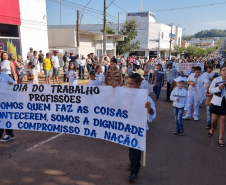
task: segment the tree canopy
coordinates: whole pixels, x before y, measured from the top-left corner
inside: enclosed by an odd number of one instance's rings
[[[109,34],[114,34],[116,33],[112,30],[114,29],[109,28],[111,27],[106,26],[106,33]],[[105,30],[101,29],[101,33],[102,32]]]
[[[120,35],[124,35],[128,36],[124,38],[124,41],[118,41],[116,47],[116,53],[120,55],[120,54],[127,53],[128,53],[135,49],[139,49],[140,47],[140,41],[132,42],[134,41],[131,41],[135,39],[137,34],[136,30],[138,26],[136,21],[134,20],[129,20],[125,22],[125,23],[122,27],[119,33]]]

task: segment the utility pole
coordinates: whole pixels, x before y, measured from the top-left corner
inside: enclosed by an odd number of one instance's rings
[[[119,36],[120,28],[120,11],[118,14],[118,34]]]
[[[171,50],[172,36],[172,32],[173,22],[171,25],[171,29],[170,42],[169,54],[169,58],[171,61]]]
[[[80,54],[80,49],[79,51],[80,43],[79,30],[79,10],[77,10],[77,30],[76,34],[77,44],[77,50],[79,56]]]
[[[61,11],[61,0],[60,1],[60,23],[62,26],[62,22]]]
[[[103,55],[105,55],[106,51],[106,0],[104,0],[104,26],[103,31],[104,29],[103,34]]]

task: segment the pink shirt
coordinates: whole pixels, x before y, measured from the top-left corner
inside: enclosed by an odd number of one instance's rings
[[[13,62],[14,66],[14,71],[17,76],[17,73],[15,61]]]

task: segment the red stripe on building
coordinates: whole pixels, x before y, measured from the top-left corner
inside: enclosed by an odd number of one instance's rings
[[[19,0],[0,0],[0,23],[8,24],[21,25],[20,10],[19,4]]]

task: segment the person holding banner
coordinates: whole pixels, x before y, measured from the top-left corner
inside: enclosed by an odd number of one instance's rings
[[[104,81],[106,86],[111,86],[115,87],[118,86],[122,86],[123,84],[123,78],[122,71],[117,68],[117,59],[113,57],[110,62],[111,68],[112,69],[109,69],[106,73]]]
[[[69,79],[69,85],[71,86],[73,86],[77,85],[77,69],[74,63],[70,63],[69,66],[67,74],[67,76]]]
[[[164,84],[164,74],[165,74],[162,70],[162,65],[160,64],[157,65],[157,70],[154,72],[152,80],[152,85],[154,85],[153,89],[156,95],[156,100],[158,101],[161,90],[161,88]]]
[[[8,75],[5,72],[1,71],[1,66],[0,68],[0,84],[7,84],[11,85],[16,84],[14,80]],[[2,138],[4,131],[4,129],[0,129],[0,136],[1,142],[6,142],[14,139],[14,137],[13,130],[11,129],[5,129],[6,135]]]
[[[199,120],[198,115],[199,115],[199,111],[200,101],[204,100],[203,99],[203,85],[205,82],[207,90],[209,87],[209,81],[206,77],[201,74],[201,67],[197,66],[198,67],[195,67],[194,73],[191,74],[188,78],[188,82],[189,86],[188,91],[188,106],[186,115],[182,118],[185,119],[190,119],[191,117],[191,112],[192,104],[194,107],[194,111],[193,116],[195,121],[197,121]]]
[[[132,148],[129,148],[129,156],[130,162],[129,169],[131,172],[129,176],[128,175],[128,180],[132,182],[135,182],[140,169],[141,163],[140,164],[141,158],[141,150],[136,149]],[[151,98],[148,95],[148,100],[145,105],[145,108],[147,108],[147,113],[148,111],[147,117],[147,121],[150,122],[156,117],[156,112],[155,105]],[[136,88],[138,89],[141,85],[142,79],[139,73],[132,73],[128,79],[128,87],[131,88]],[[148,129],[148,124],[147,126],[147,131]]]
[[[212,137],[217,125],[219,119],[220,121],[219,137],[219,141],[218,143],[220,147],[224,147],[223,137],[224,135],[226,124],[226,65],[220,68],[220,72],[221,76],[214,79],[209,89],[209,92],[213,94],[213,99],[212,97],[210,109],[209,111],[213,114],[212,115],[211,129],[208,134],[210,138],[211,137]]]

